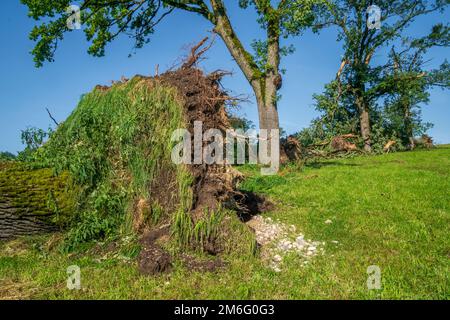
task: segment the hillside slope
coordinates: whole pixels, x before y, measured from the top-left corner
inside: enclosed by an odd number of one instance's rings
[[[276,208],[263,216],[295,227],[304,233],[306,238],[324,242],[324,254],[310,259],[308,265],[296,255],[285,256],[282,272],[276,272],[264,265],[258,258],[231,254],[224,258],[226,266],[216,273],[191,270],[176,259],[172,273],[155,277],[142,277],[130,264],[134,264],[130,251],[122,251],[118,254],[105,254],[100,260],[98,253],[88,251],[81,255],[63,255],[51,249],[55,239],[46,237],[18,240],[4,244],[0,249],[0,299],[15,295],[24,298],[87,298],[198,299],[211,298],[234,299],[313,299],[334,298],[338,299],[387,298],[448,299],[450,290],[449,267],[450,241],[449,237],[450,213],[449,193],[450,187],[450,146],[446,145],[427,151],[416,151],[350,159],[313,162],[302,168],[285,167],[278,176],[260,176],[257,168],[242,168],[247,177],[241,188],[265,194],[276,204]],[[65,288],[66,267],[75,264],[81,267],[82,290],[74,292]],[[377,265],[381,272],[381,290],[367,290],[367,267]]]

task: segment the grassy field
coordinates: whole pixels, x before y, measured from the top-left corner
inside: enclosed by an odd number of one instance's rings
[[[450,299],[450,146],[446,145],[429,151],[417,151],[310,163],[302,168],[286,167],[276,176],[259,176],[257,169],[247,168],[243,170],[248,176],[241,188],[266,195],[276,206],[275,210],[264,215],[287,224],[296,226],[307,238],[325,242],[325,254],[315,257],[305,266],[294,256],[289,256],[282,271],[278,273],[264,266],[256,256],[252,258],[233,255],[223,257],[228,265],[224,270],[213,273],[193,272],[176,263],[171,273],[153,277],[140,276],[131,258],[133,249],[103,256],[79,253],[67,255],[51,249],[58,236],[44,236],[14,240],[0,245],[0,298],[89,299],[310,299]],[[82,290],[67,290],[66,285],[66,267],[77,264],[81,269]],[[380,267],[382,286],[380,290],[367,290],[367,268],[370,264]]]

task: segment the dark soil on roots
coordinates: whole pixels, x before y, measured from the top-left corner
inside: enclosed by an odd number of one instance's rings
[[[224,133],[230,126],[227,114],[225,108],[225,103],[229,98],[227,94],[220,89],[220,84],[221,74],[216,72],[206,76],[200,69],[190,67],[183,67],[175,71],[170,71],[163,74],[159,77],[162,82],[176,88],[184,102],[184,111],[188,128],[193,136],[194,121],[202,121],[202,134],[211,129],[218,129]],[[188,167],[194,179],[193,188],[194,200],[193,198],[192,217],[194,222],[202,217],[205,211],[211,212],[217,209],[219,204],[229,202],[233,197],[236,181],[230,166],[217,164],[193,164]],[[208,141],[204,141],[203,147],[207,145]]]
[[[150,79],[175,88],[184,107],[183,111],[187,128],[193,137],[194,129],[194,121],[202,121],[202,134],[209,129],[218,129],[224,133],[230,126],[225,108],[225,103],[229,98],[226,93],[220,89],[220,80],[223,74],[218,72],[206,75],[199,68],[182,66],[179,70],[170,71]],[[192,188],[193,198],[190,214],[193,223],[218,210],[221,205],[228,207],[235,207],[236,185],[241,176],[228,165],[218,164],[192,164],[187,166],[193,178]],[[172,263],[171,256],[159,246],[156,240],[162,235],[160,230],[153,230],[142,237],[142,244],[143,248],[138,258],[140,271],[145,274],[153,274],[169,270]],[[177,182],[174,172],[160,172],[160,179],[155,179],[151,192],[151,202],[157,201],[165,211],[173,211],[177,202],[175,198]],[[186,256],[182,259],[188,269],[205,271],[214,270],[223,265],[220,260],[200,262],[193,258]],[[221,251],[221,244],[217,241],[213,240],[202,244],[204,252],[214,255]],[[203,141],[203,148],[209,142]],[[192,151],[194,142],[192,138]],[[163,232],[169,233],[169,229]],[[145,79],[146,77],[138,76]]]

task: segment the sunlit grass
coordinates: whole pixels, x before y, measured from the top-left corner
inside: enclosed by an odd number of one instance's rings
[[[305,267],[294,255],[287,258],[280,274],[264,267],[256,257],[229,255],[222,258],[229,264],[226,269],[213,273],[202,273],[186,270],[177,260],[171,273],[153,277],[140,276],[134,264],[119,256],[102,259],[94,255],[79,254],[64,255],[55,250],[50,251],[39,245],[48,243],[49,236],[14,241],[0,246],[0,298],[8,298],[8,290],[1,289],[17,285],[9,297],[64,299],[238,299],[377,299],[450,299],[450,229],[450,146],[446,145],[429,151],[417,151],[341,160],[333,160],[310,163],[302,168],[285,168],[276,176],[259,176],[259,170],[247,168],[242,171],[248,176],[241,188],[264,194],[276,205],[277,210],[264,214],[285,223],[294,225],[308,238],[325,242],[325,255],[316,257]],[[82,290],[78,291],[66,289],[66,268],[73,263],[81,267]],[[381,268],[382,290],[367,290],[367,270],[371,264]]]

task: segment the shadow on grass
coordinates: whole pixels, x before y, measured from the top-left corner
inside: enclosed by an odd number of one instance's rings
[[[316,162],[306,163],[305,166],[308,167],[312,168],[319,169],[323,167],[332,166],[350,166],[352,167],[361,166],[361,164],[348,163],[344,163],[337,161],[320,161]]]

